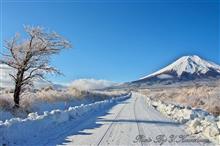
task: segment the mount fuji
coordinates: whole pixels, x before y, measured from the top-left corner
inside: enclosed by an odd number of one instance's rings
[[[140,78],[140,79],[129,83],[129,84],[138,83],[156,82],[171,81],[183,81],[199,79],[203,79],[220,78],[220,65],[218,65],[214,63],[203,59],[196,55],[191,55],[193,56],[184,56],[180,58],[171,64],[162,69],[144,77]]]

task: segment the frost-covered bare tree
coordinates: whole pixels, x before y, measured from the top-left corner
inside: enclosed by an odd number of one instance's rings
[[[65,39],[56,33],[47,31],[43,28],[38,26],[35,27],[31,26],[25,26],[24,28],[27,35],[27,38],[23,40],[17,33],[12,39],[5,41],[4,48],[6,48],[2,50],[7,50],[6,53],[1,53],[0,63],[5,64],[15,69],[16,74],[10,74],[10,75],[14,81],[15,85],[14,92],[14,108],[19,108],[19,104],[20,96],[27,88],[33,86],[33,81],[37,79],[45,79],[45,74],[50,73],[61,74],[58,70],[49,64],[50,56],[54,54],[58,54],[61,50],[72,47],[71,46],[70,42]]]

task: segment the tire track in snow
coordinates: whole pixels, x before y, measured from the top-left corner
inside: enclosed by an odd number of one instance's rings
[[[134,115],[137,126],[139,135],[145,135],[145,133],[142,126],[138,123],[137,114],[136,113],[136,109],[137,97],[136,97],[133,110],[134,111]],[[141,141],[140,140],[141,146],[143,146],[143,142]]]
[[[63,126],[62,132],[58,131],[60,132],[54,136],[50,138],[46,138],[48,139],[44,142],[43,141],[43,145],[47,146],[53,139],[59,139],[59,137],[63,137],[68,131],[68,130],[72,131],[73,129],[77,129],[76,125],[85,124],[81,122],[87,120],[88,122],[88,119],[92,121],[95,119],[91,118],[91,119],[89,118],[90,116],[93,117],[93,115],[89,115],[87,112],[86,116],[81,119],[79,119],[75,121],[74,120],[75,124],[71,124],[68,126]],[[122,108],[116,116],[119,116],[121,111],[123,110],[125,105],[124,104]],[[36,142],[38,143],[34,142],[37,144],[39,144],[41,141]],[[118,101],[120,103],[124,101]],[[96,113],[96,111],[91,112],[94,113]],[[113,105],[114,106],[117,104]],[[125,100],[127,100],[126,98]],[[62,124],[64,124],[63,122]]]
[[[99,146],[107,134],[114,124],[112,121],[111,123],[107,129],[104,134],[99,141],[97,145],[98,146]],[[125,108],[126,104],[124,105],[123,106],[115,117],[114,120],[117,120],[124,108]]]

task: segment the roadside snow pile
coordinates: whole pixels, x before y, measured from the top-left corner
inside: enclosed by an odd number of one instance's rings
[[[0,145],[9,144],[25,144],[26,141],[28,141],[28,138],[35,137],[46,130],[50,130],[52,128],[56,128],[59,124],[72,120],[77,120],[84,115],[89,113],[91,112],[98,111],[102,109],[112,105],[116,102],[125,100],[131,96],[131,93],[126,95],[115,98],[110,99],[96,102],[89,104],[86,105],[82,104],[80,106],[70,107],[66,110],[61,110],[57,109],[50,112],[45,111],[43,115],[39,115],[36,113],[30,113],[27,118],[23,119],[19,118],[13,118],[4,122],[0,121]]]
[[[74,88],[70,87],[59,89],[57,89],[51,86],[47,86],[49,87],[42,88],[41,90],[34,92],[26,92],[26,93],[22,95],[22,97],[20,101],[20,107],[19,112],[16,112],[16,113],[12,110],[14,105],[13,97],[13,93],[9,92],[6,90],[4,91],[5,93],[0,94],[0,121],[4,122],[5,120],[18,117],[21,118],[26,118],[28,115],[28,113],[32,113],[36,112],[39,114],[43,114],[44,111],[49,111],[49,112],[56,109],[65,110],[66,110],[70,107],[77,106],[83,104],[88,104],[93,103],[98,101],[102,101],[106,99],[110,99],[114,97],[117,97],[122,96],[127,94],[127,92],[122,90],[116,90],[118,91],[112,90],[100,90],[96,91],[92,90],[90,91],[82,90],[78,90]]]
[[[168,104],[158,100],[159,101],[156,101],[148,97],[146,97],[146,101],[148,105],[152,106],[166,116],[176,121],[181,123],[185,123],[187,127],[187,131],[192,134],[201,134],[208,138],[211,141],[215,143],[220,144],[220,116],[216,117],[209,113],[203,110],[199,109],[195,109],[188,106],[183,106],[171,104]]]

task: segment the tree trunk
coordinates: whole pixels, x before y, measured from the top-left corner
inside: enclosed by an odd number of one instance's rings
[[[15,83],[14,96],[14,107],[12,108],[19,108],[20,105],[19,104],[21,91],[23,78],[24,72],[24,70],[21,70],[17,72],[17,79]]]
[[[14,96],[14,108],[19,108],[20,95],[21,87],[17,84],[15,85]]]

